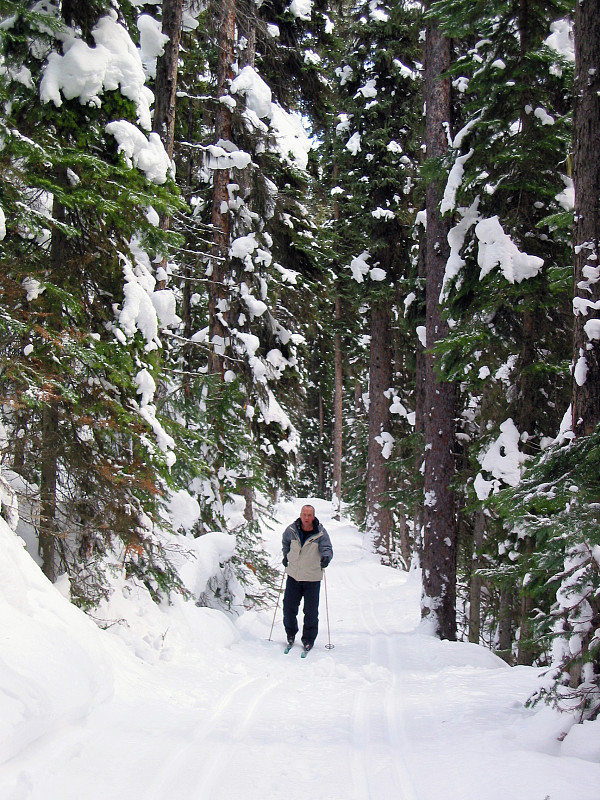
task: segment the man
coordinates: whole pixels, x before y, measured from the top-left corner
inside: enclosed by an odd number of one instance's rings
[[[306,504],[302,507],[300,517],[285,529],[282,540],[283,564],[288,574],[283,602],[284,624],[287,636],[288,645],[292,645],[299,628],[297,619],[300,601],[304,600],[304,622],[302,636],[302,642],[305,650],[309,650],[313,647],[318,631],[318,613],[320,586],[324,571],[334,555],[329,534],[315,516],[314,506]]]

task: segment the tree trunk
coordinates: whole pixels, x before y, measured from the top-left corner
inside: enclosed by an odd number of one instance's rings
[[[424,442],[425,430],[425,368],[426,364],[425,351],[420,339],[417,336],[416,351],[415,399],[415,432]],[[424,526],[423,517],[424,507],[422,502],[418,502],[414,510],[415,541],[414,545],[419,565],[423,565],[423,546]],[[421,237],[419,244],[418,267],[418,276],[423,286],[426,278],[425,265],[425,238]],[[425,452],[417,447],[415,463],[415,485],[420,486]]]
[[[255,63],[256,41],[256,6],[253,0],[249,2],[244,2],[244,0],[238,0],[237,7],[238,42],[244,42],[244,46],[240,47],[239,62],[241,70],[246,66],[250,66],[254,67]]]
[[[192,321],[192,280],[198,271],[197,266],[189,263],[186,258],[184,265],[182,288],[182,306],[183,335],[186,341],[183,351],[184,374],[182,380],[182,384],[185,397],[190,398],[192,389],[191,376],[195,367],[195,345],[190,341],[194,332]],[[192,193],[192,183],[194,168],[194,149],[189,147],[185,164],[185,199],[189,203]],[[194,120],[194,108],[191,102],[188,107],[187,122],[187,142],[193,142]],[[190,236],[187,241],[192,245]]]
[[[404,568],[408,571],[410,569],[412,560],[412,546],[407,518],[404,514],[400,514],[399,517],[400,551]]]
[[[164,54],[157,59],[155,90],[155,103],[153,121],[153,131],[159,134],[169,158],[173,158],[176,99],[177,77],[182,18],[183,0],[162,0],[162,33],[170,38],[164,46]]]
[[[357,420],[362,420],[366,418],[366,411],[363,396],[363,387],[359,380],[355,377],[354,390],[354,413]],[[356,522],[360,527],[364,527],[365,523],[365,510],[364,503],[361,502],[355,510]]]
[[[238,55],[240,70],[247,66],[254,68],[256,52],[256,15],[257,7],[252,0],[236,0]],[[236,181],[240,187],[239,192],[245,203],[248,210],[251,214],[253,209],[252,164],[238,172]],[[244,230],[235,235],[243,235],[248,231]]]
[[[40,519],[39,546],[42,559],[42,569],[47,578],[53,582],[56,578],[56,551],[58,528],[56,516],[57,504],[58,457],[60,445],[59,438],[59,399],[56,395],[52,382],[48,381],[46,386],[41,425],[40,472]],[[50,259],[51,271],[57,284],[61,285],[67,265],[67,243],[66,236],[58,226],[54,226],[50,250]],[[66,219],[65,207],[54,198],[51,217],[58,222],[64,223]],[[58,180],[66,180],[66,175],[58,174]],[[57,308],[54,313],[61,314],[61,309]]]
[[[254,519],[254,494],[252,486],[242,486],[239,490],[241,495],[244,499],[245,503],[244,510],[244,517],[248,523]]]
[[[532,372],[532,368],[535,362],[535,337],[536,313],[532,310],[526,310],[523,315],[521,351],[519,366],[519,371],[517,428],[521,434],[526,432],[532,434],[535,429],[535,383]],[[518,645],[517,664],[532,666],[536,652],[532,642],[533,628],[531,616],[534,608],[534,601],[526,585],[519,585],[519,620],[520,636]],[[534,553],[534,540],[528,536],[523,545],[523,551],[522,558],[528,561]]]
[[[509,664],[513,663],[512,647],[513,637],[513,592],[511,588],[505,586],[501,588],[499,613],[498,632],[498,649],[495,653]]]
[[[578,436],[591,434],[600,421],[600,341],[598,332],[600,316],[599,244],[600,232],[600,97],[600,0],[579,0],[575,10],[575,76],[573,177],[575,189],[574,262],[574,367],[572,389],[572,413],[573,431]]]
[[[324,437],[324,406],[322,393],[319,391],[318,406],[319,404],[319,442],[317,458],[317,480],[318,484],[317,489],[319,497],[324,497],[325,488],[324,473],[323,441]]]
[[[519,592],[520,608],[520,623],[519,621],[520,633],[517,654],[517,664],[522,665],[531,666],[539,652],[539,648],[535,648],[533,640],[534,633],[532,616],[535,605],[534,599],[531,595],[526,586],[522,585]],[[524,544],[521,556],[526,563],[530,563],[534,553],[534,540],[529,536]]]
[[[390,424],[389,400],[384,394],[392,384],[390,341],[390,311],[389,304],[385,299],[373,303],[371,310],[371,331],[369,379],[368,451],[366,501],[366,532],[372,537],[374,550],[379,554],[383,563],[389,563],[390,541],[392,526],[392,514],[390,509],[385,507],[390,480],[388,462],[382,452],[382,443],[376,440],[383,433],[389,432]]]
[[[425,432],[425,488],[422,617],[432,620],[434,631],[438,637],[452,640],[456,639],[456,543],[457,531],[454,494],[450,485],[454,475],[454,455],[455,385],[441,381],[436,373],[437,358],[430,349],[447,335],[448,327],[442,316],[439,298],[449,251],[448,240],[449,222],[441,218],[440,207],[443,187],[434,180],[429,183],[426,196],[427,218],[426,245],[426,343],[424,428]],[[450,79],[440,77],[450,66],[451,56],[450,41],[441,34],[434,22],[429,24],[426,35],[425,60],[426,144],[428,160],[441,157],[447,151],[451,111]]]
[[[483,543],[485,528],[485,514],[481,509],[475,513],[472,568],[469,597],[470,602],[469,607],[469,641],[478,644],[480,643],[481,629],[481,598],[482,580],[481,576],[477,574],[477,569],[481,566],[480,559],[480,553]]]
[[[341,335],[337,326],[334,335],[334,419],[333,442],[333,518],[339,520],[341,515],[343,434],[343,373]],[[339,295],[335,297],[335,318],[338,325],[341,319],[341,304]]]
[[[213,190],[212,213],[213,240],[212,257],[210,262],[208,290],[209,330],[211,349],[208,366],[211,374],[223,374],[224,368],[223,356],[228,342],[228,329],[225,317],[225,307],[221,305],[221,301],[226,301],[225,283],[230,232],[229,196],[227,187],[230,182],[230,174],[228,169],[216,169],[213,174]],[[229,93],[229,80],[233,78],[236,10],[235,0],[223,0],[220,11],[219,34],[219,53],[217,75],[217,99]],[[218,102],[215,123],[215,142],[232,140],[231,112],[225,104]]]
[[[47,578],[53,582],[56,578],[56,548],[58,532],[56,517],[56,498],[58,467],[59,410],[57,400],[50,395],[53,389],[49,388],[47,398],[42,410],[42,430],[40,460],[40,518],[39,547],[42,560],[42,569]]]
[[[173,159],[178,61],[182,21],[183,0],[163,0],[162,7],[162,33],[170,38],[165,44],[163,54],[157,60],[155,87],[155,103],[153,119],[153,131],[159,134],[169,158]],[[166,215],[161,215],[160,224],[161,229],[167,231],[170,227],[170,218]],[[165,289],[166,282],[162,280],[157,283],[157,289]],[[160,262],[164,270],[166,266],[166,257]]]

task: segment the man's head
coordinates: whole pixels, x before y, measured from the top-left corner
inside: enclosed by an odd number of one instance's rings
[[[300,517],[303,531],[311,531],[313,528],[313,523],[315,516],[314,506],[306,504],[302,507]]]

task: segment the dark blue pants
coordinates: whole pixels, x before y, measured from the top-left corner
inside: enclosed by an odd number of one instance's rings
[[[297,581],[289,575],[287,579],[283,602],[284,626],[288,637],[295,636],[299,629],[297,619],[300,602],[303,597],[304,622],[302,636],[303,643],[314,643],[318,632],[318,612],[320,588],[320,581]]]

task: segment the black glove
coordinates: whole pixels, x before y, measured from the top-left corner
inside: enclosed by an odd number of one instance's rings
[[[288,560],[287,556],[284,556],[282,562],[283,566],[286,567],[288,566]]]
[[[326,568],[330,562],[330,558],[326,556],[322,556],[320,564],[322,569]]]

